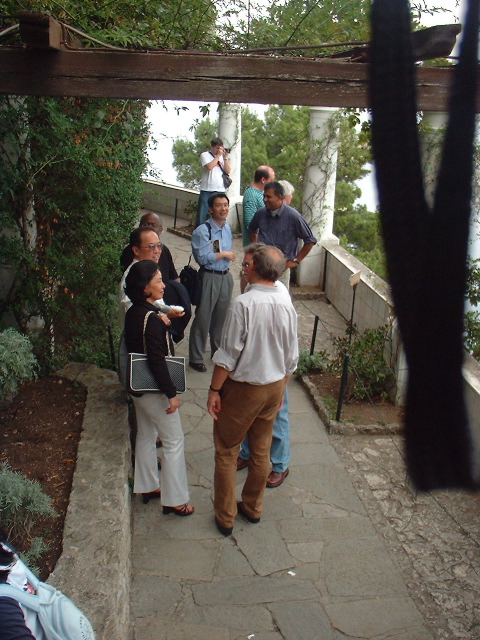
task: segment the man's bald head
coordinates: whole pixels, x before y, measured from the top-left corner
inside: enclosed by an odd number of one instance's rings
[[[162,220],[156,213],[152,212],[147,212],[149,213],[144,214],[140,220],[139,226],[144,227],[149,227],[155,231],[159,236],[163,229],[163,224]]]

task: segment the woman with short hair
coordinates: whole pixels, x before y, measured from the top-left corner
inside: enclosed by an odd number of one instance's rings
[[[152,498],[161,498],[164,514],[173,513],[182,516],[192,515],[194,508],[188,503],[189,497],[184,451],[184,438],[179,413],[179,402],[175,388],[169,374],[165,358],[168,353],[167,342],[167,328],[164,322],[159,316],[159,310],[154,304],[155,300],[162,298],[165,286],[157,264],[150,260],[142,260],[132,265],[125,282],[125,291],[132,303],[125,316],[125,341],[128,352],[146,353],[148,364],[159,388],[159,393],[132,394],[137,423],[137,432],[135,450],[134,493],[141,493],[145,504]],[[163,455],[161,472],[161,493],[155,443],[158,436],[162,439]]]

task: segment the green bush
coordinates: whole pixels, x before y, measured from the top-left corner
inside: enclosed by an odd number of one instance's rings
[[[467,277],[467,284],[465,298],[475,309],[467,310],[464,316],[464,343],[467,350],[475,359],[480,360],[480,312],[477,310],[480,303],[480,259],[473,260],[469,259]]]
[[[34,378],[37,367],[37,362],[32,350],[32,345],[28,337],[11,328],[0,332],[0,399],[4,399],[12,396],[17,392],[18,386],[21,382]]]
[[[296,375],[303,375],[309,372],[318,372],[327,370],[328,357],[325,351],[311,353],[306,349],[300,349],[299,358],[296,371],[295,372]]]
[[[333,337],[332,342],[336,355],[329,368],[336,375],[342,374],[344,359],[347,354],[350,358],[349,365],[350,379],[354,381],[349,387],[349,397],[361,400],[371,398],[387,397],[394,377],[393,372],[385,360],[386,345],[390,340],[390,324],[376,329],[368,329],[360,334],[353,329],[350,341],[349,328],[345,337]]]
[[[198,203],[196,200],[190,200],[186,205],[183,212],[182,217],[187,218],[188,222],[190,226],[195,226],[197,213]]]
[[[53,517],[57,515],[51,504],[51,498],[44,493],[39,483],[30,479],[18,472],[11,470],[7,463],[1,463],[0,468],[0,518],[3,526],[6,530],[9,538],[17,546],[24,551],[30,562],[35,560],[44,551],[46,547],[41,538],[37,536],[32,538],[31,533],[32,528],[39,518]]]

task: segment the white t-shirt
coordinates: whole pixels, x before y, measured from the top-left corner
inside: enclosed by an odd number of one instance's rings
[[[223,183],[222,170],[217,163],[210,172],[205,166],[214,159],[210,151],[201,153],[200,160],[202,167],[202,175],[201,179],[200,190],[205,191],[220,192],[224,192],[225,190]],[[223,165],[223,160],[221,159],[219,163]]]

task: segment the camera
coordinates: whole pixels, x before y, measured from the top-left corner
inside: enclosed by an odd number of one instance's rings
[[[231,151],[231,149],[229,148],[225,148],[225,151],[228,153],[232,152]]]

